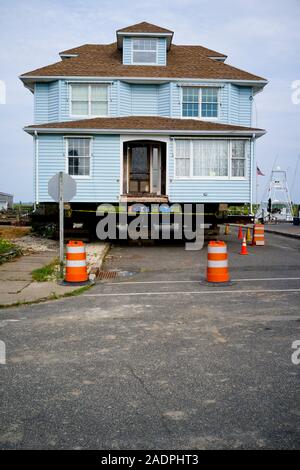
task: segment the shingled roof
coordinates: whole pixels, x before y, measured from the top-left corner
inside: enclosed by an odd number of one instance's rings
[[[106,45],[84,45],[64,52],[67,53],[78,54],[78,56],[69,58],[45,67],[33,70],[22,75],[21,79],[25,80],[29,77],[69,77],[84,76],[107,77],[114,78],[118,77],[131,78],[184,78],[207,79],[225,79],[259,81],[267,81],[263,78],[252,74],[219,61],[210,58],[210,56],[216,56],[216,52],[205,48],[201,46],[179,45],[173,45],[168,53],[167,66],[131,65],[122,65],[122,53],[117,47],[116,43]]]
[[[82,130],[113,130],[117,131],[128,130],[138,130],[165,131],[169,133],[180,131],[187,133],[192,132],[221,134],[228,133],[235,133],[248,135],[253,134],[263,135],[265,131],[261,129],[212,122],[195,119],[180,119],[152,116],[125,116],[127,117],[105,118],[96,118],[62,122],[40,124],[25,127],[25,130],[29,133],[39,129],[45,129]]]
[[[136,24],[117,30],[117,33],[133,33],[165,33],[169,33],[173,34],[173,31],[170,30],[147,22],[141,22]]]

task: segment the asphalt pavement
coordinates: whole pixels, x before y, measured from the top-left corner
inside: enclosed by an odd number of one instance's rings
[[[267,233],[265,247],[249,247],[249,256],[239,256],[240,244],[235,233],[227,237],[231,285],[210,285],[205,282],[206,246],[202,251],[186,251],[183,245],[167,245],[143,246],[113,245],[103,268],[112,274],[79,297],[72,297],[30,306],[0,310],[0,338],[6,345],[6,365],[0,365],[1,389],[0,448],[53,449],[230,449],[297,449],[300,443],[300,413],[299,386],[300,366],[292,363],[292,343],[300,338],[300,241]]]

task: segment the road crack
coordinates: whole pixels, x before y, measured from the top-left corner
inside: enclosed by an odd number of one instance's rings
[[[162,425],[166,432],[170,435],[172,435],[172,432],[168,425],[164,416],[163,410],[160,407],[157,402],[157,398],[149,391],[143,379],[135,372],[130,364],[126,364],[127,367],[132,375],[141,386],[145,393],[151,400],[153,406],[156,410],[160,418]]]

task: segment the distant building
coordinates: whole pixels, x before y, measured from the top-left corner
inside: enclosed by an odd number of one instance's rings
[[[0,210],[5,210],[12,209],[13,207],[13,196],[14,195],[1,192],[0,193]]]

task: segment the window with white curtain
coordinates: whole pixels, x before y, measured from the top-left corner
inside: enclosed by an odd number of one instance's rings
[[[232,141],[232,162],[231,171],[232,177],[244,177],[245,175],[245,159],[246,142],[242,140],[236,140]]]
[[[132,64],[157,64],[157,39],[145,38],[134,38],[132,41]]]
[[[182,86],[182,116],[185,117],[212,118],[218,118],[219,111],[219,88],[215,87],[200,87]]]
[[[108,116],[108,85],[104,84],[71,84],[71,115],[78,116]]]
[[[212,139],[176,139],[175,144],[175,176],[179,178],[190,178],[188,177],[202,178],[229,177],[231,168],[231,177],[245,177],[246,155],[246,140]]]
[[[90,170],[91,148],[91,138],[66,138],[66,149],[68,161],[68,171],[69,175],[76,176],[90,176]]]
[[[176,161],[175,170],[176,176],[181,177],[186,177],[190,176],[191,149],[191,141],[189,140],[177,140],[176,143]]]
[[[193,176],[208,176],[212,177],[217,176],[228,176],[228,141],[224,140],[197,140],[193,142]]]

